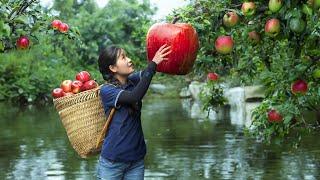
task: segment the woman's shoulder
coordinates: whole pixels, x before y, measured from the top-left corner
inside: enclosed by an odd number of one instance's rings
[[[100,90],[102,91],[106,91],[114,89],[119,89],[119,87],[111,83],[105,83],[101,85]]]

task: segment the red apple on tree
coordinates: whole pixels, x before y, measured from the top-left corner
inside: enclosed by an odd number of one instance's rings
[[[22,36],[16,41],[16,45],[18,49],[27,49],[29,46],[30,42],[27,36]]]
[[[267,114],[269,123],[270,122],[281,122],[283,119],[282,115],[275,110],[274,109],[270,110]]]
[[[63,89],[59,88],[55,88],[52,92],[52,96],[55,98],[63,97],[64,95]]]
[[[213,72],[209,72],[211,73],[208,73],[207,78],[212,81],[217,81],[219,79],[219,75]]]
[[[256,32],[256,31],[252,31],[248,33],[248,37],[249,41],[256,44],[260,42],[260,37],[259,33]]]
[[[62,23],[60,20],[53,20],[51,24],[53,29],[58,30],[56,29],[60,29],[59,28]]]
[[[308,90],[308,85],[304,80],[298,79],[300,80],[297,80],[291,84],[291,90],[293,94],[299,94],[297,93],[305,94]]]
[[[239,19],[239,18],[236,12],[231,11],[227,13],[226,13],[223,18],[223,24],[228,27],[232,27],[236,25],[238,23]]]
[[[230,36],[220,36],[216,39],[215,43],[215,47],[218,52],[222,54],[227,54],[231,52],[233,48],[234,43],[232,37]]]
[[[148,31],[146,39],[146,45],[148,62],[152,60],[155,54],[162,45],[166,44],[170,46],[172,51],[170,54],[166,56],[169,60],[164,61],[157,65],[156,70],[157,72],[161,72],[169,74],[182,75],[188,74],[191,71],[195,61],[199,47],[199,42],[197,33],[193,27],[189,24],[185,23],[175,23],[176,19],[171,23],[157,23],[152,25]]]
[[[280,31],[280,21],[278,19],[274,18],[270,19],[266,22],[265,27],[265,31],[268,36],[274,37],[278,35]]]
[[[76,80],[74,81],[73,81],[71,85],[72,91],[72,92],[76,94],[77,93],[79,93],[82,89],[83,83],[80,81]]]
[[[242,5],[241,9],[243,14],[245,15],[243,16],[251,16],[255,13],[256,9],[255,3],[253,2],[244,2]]]
[[[83,71],[79,72],[76,76],[76,80],[83,82],[83,83],[90,80],[91,78],[91,76],[89,72],[85,71]]]
[[[59,31],[63,33],[65,33],[69,30],[69,26],[65,23],[61,23],[59,27]]]
[[[63,90],[65,92],[71,92],[72,90],[71,86],[72,82],[71,80],[64,80],[61,84],[60,86]]]
[[[92,89],[97,87],[98,86],[97,82],[93,80],[88,80],[90,81],[87,81],[83,84],[82,89],[84,91]]]
[[[269,5],[268,3],[269,9],[271,12],[277,12],[281,9],[282,5],[282,0],[269,0]]]

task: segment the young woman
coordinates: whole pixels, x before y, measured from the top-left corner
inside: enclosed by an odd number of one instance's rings
[[[98,62],[100,71],[106,83],[101,87],[100,94],[106,115],[108,115],[112,107],[116,108],[114,115],[103,144],[97,168],[97,178],[100,179],[117,179],[115,180],[126,179],[139,180],[144,178],[144,157],[146,153],[146,147],[143,133],[141,125],[141,111],[142,103],[141,101],[145,94],[156,71],[156,66],[161,62],[168,59],[166,56],[171,53],[170,47],[165,44],[158,49],[152,61],[149,61],[146,69],[142,71],[134,72],[134,67],[130,58],[127,57],[124,50],[116,46],[111,46],[102,51],[100,54]]]

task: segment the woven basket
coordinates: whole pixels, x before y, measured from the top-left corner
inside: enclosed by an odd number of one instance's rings
[[[63,125],[67,133],[67,135],[72,146],[75,150],[82,158],[86,158],[91,155],[97,155],[101,150],[101,144],[97,148],[97,140],[98,140],[107,118],[106,117],[102,103],[100,97],[100,89],[102,85],[101,85],[96,88],[78,93],[76,94],[53,99],[53,103],[58,112]]]

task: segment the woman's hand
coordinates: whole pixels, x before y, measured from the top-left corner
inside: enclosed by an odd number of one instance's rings
[[[169,59],[164,57],[166,56],[172,52],[172,50],[168,51],[166,50],[168,50],[172,47],[171,46],[167,46],[167,44],[165,44],[161,46],[156,53],[152,61],[153,61],[157,64],[158,64],[164,60],[168,60]]]

